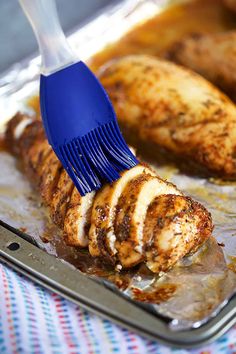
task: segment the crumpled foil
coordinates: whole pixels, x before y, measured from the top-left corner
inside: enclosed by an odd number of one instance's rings
[[[236,289],[236,183],[223,184],[219,181],[187,176],[178,171],[176,167],[168,165],[160,167],[153,165],[161,176],[176,184],[180,189],[200,202],[212,213],[213,221],[215,226],[213,236],[196,254],[186,257],[167,273],[158,276],[151,273],[143,266],[131,271],[118,274],[113,270],[108,270],[95,262],[86,251],[79,251],[64,244],[59,230],[51,222],[48,215],[39,198],[19,168],[18,163],[13,156],[4,151],[0,151],[0,218],[7,223],[26,232],[34,237],[43,249],[80,269],[82,271],[115,284],[124,295],[139,301],[150,304],[151,311],[169,318],[169,325],[173,331],[175,330],[199,327],[211,317],[216,315],[233,295]],[[87,59],[105,46],[119,38],[137,23],[158,13],[167,5],[168,1],[162,0],[151,1],[125,0],[115,7],[111,7],[92,21],[73,32],[69,39],[72,45],[79,53],[83,53],[82,59]],[[4,130],[4,125],[17,110],[33,111],[26,103],[30,97],[38,93],[39,57],[17,64],[0,79],[0,132]]]

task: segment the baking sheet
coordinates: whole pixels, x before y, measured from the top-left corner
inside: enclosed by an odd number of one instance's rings
[[[214,316],[234,293],[236,286],[236,211],[236,184],[232,183],[222,185],[220,181],[189,177],[178,171],[176,167],[168,165],[160,167],[153,165],[161,176],[171,181],[187,194],[204,204],[211,211],[215,226],[213,234],[217,242],[212,238],[193,256],[187,257],[169,272],[160,276],[154,276],[143,266],[132,271],[119,274],[110,269],[106,269],[100,264],[91,259],[86,251],[79,251],[65,245],[62,240],[60,231],[51,223],[46,210],[42,205],[39,198],[21,172],[17,161],[10,155],[4,151],[0,151],[0,215],[2,220],[15,227],[20,228],[35,237],[42,247],[48,252],[57,256],[83,271],[105,278],[119,286],[125,295],[133,298],[138,301],[155,302],[151,309],[171,319],[169,326],[174,330],[201,326],[209,317]],[[138,1],[128,0],[115,7],[111,8],[90,23],[75,31],[70,38],[72,46],[77,49],[79,53],[83,53],[82,59],[86,60],[96,52],[112,41],[116,40],[137,23],[163,10],[168,2],[164,1]],[[2,77],[0,81],[0,95],[1,129],[4,130],[4,123],[18,110],[26,110],[30,113],[33,109],[26,105],[29,97],[38,93],[38,87],[39,57],[29,61],[18,64]]]

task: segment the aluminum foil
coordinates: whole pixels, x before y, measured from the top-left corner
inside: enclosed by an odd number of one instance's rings
[[[50,221],[47,211],[41,204],[40,199],[18,167],[18,162],[5,151],[0,151],[0,216],[3,221],[34,236],[43,249],[91,275],[95,274],[108,282],[118,285],[123,294],[135,300],[152,304],[151,311],[164,315],[170,319],[169,326],[174,330],[199,327],[211,317],[216,315],[236,291],[236,184],[232,183],[223,184],[219,181],[187,176],[178,171],[176,167],[168,165],[160,167],[153,165],[157,170],[158,174],[176,184],[178,188],[202,203],[211,211],[215,227],[212,238],[195,254],[184,259],[169,272],[160,276],[154,276],[143,266],[133,271],[118,274],[111,270],[107,270],[93,261],[86,251],[78,251],[64,244],[59,230]],[[150,1],[127,0],[114,7],[108,9],[89,23],[74,31],[69,39],[72,45],[85,60],[108,44],[118,39],[137,23],[154,15],[163,10],[169,1],[162,0]],[[40,61],[38,57],[16,65],[0,79],[0,110],[1,114],[0,131],[4,132],[4,125],[16,111],[21,110],[31,113],[32,109],[27,103],[30,97],[38,93],[38,78]]]

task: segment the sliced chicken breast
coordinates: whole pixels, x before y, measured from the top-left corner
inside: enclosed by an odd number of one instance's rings
[[[44,199],[47,205],[51,205],[51,199],[57,185],[60,175],[62,171],[62,166],[60,162],[57,158],[53,151],[52,151],[44,161],[44,163],[39,171],[40,181],[39,186],[42,198]]]
[[[143,231],[144,223],[148,207],[155,197],[164,194],[175,194],[182,195],[175,186],[155,176],[155,177],[148,174],[142,174],[129,182],[120,197],[117,205],[114,226],[116,237],[115,247],[116,247],[118,254],[118,259],[123,267],[128,268],[140,263],[144,257],[144,235]]]
[[[94,202],[91,218],[91,225],[89,233],[89,250],[92,256],[98,257],[102,255],[111,260],[115,260],[114,256],[117,252],[115,246],[116,236],[114,230],[114,222],[117,204],[121,194],[129,182],[139,175],[143,174],[156,175],[152,170],[144,165],[138,165],[128,171],[124,171],[121,175],[121,178],[111,184],[106,185],[97,192]]]
[[[95,192],[88,193],[88,194],[82,198],[76,188],[74,187],[64,221],[64,233],[67,243],[72,246],[83,247],[88,247],[88,237],[89,229],[91,222],[91,215],[92,207],[95,195]]]
[[[7,140],[10,147],[17,141],[19,148],[13,152],[22,158],[26,172],[35,184],[39,187],[43,201],[50,209],[54,221],[63,231],[63,236],[67,244],[76,247],[89,247],[90,254],[110,261],[115,266],[129,268],[145,260],[149,268],[156,272],[169,268],[191,250],[197,250],[200,245],[211,233],[211,221],[210,214],[198,204],[191,204],[188,197],[182,197],[181,201],[173,198],[182,195],[176,187],[161,179],[147,166],[141,164],[121,174],[121,178],[110,185],[106,185],[99,192],[93,192],[82,198],[72,183],[52,150],[48,146],[39,124],[33,122],[26,125],[21,134],[14,136],[14,132],[18,124],[23,124],[17,115],[7,127]],[[156,198],[167,194],[173,194],[174,196],[167,195],[167,200],[153,204]],[[182,233],[177,240],[182,244],[176,245],[176,233]],[[156,248],[163,251],[158,258]],[[162,219],[161,224],[156,221]]]
[[[48,158],[47,157],[52,155],[52,150],[50,146],[47,141],[48,140],[42,140],[41,138],[35,140],[35,144],[30,147],[27,153],[22,157],[24,166],[24,170],[25,169],[27,174],[30,178],[35,179],[35,177],[38,182],[40,178],[40,171],[42,170],[42,166],[44,166],[44,160]]]
[[[19,139],[25,130],[26,127],[31,123],[33,119],[27,116],[23,116],[23,118],[20,122],[16,127],[14,131],[14,137],[17,141]]]
[[[50,213],[55,223],[61,227],[63,227],[65,217],[67,209],[71,199],[72,192],[74,188],[74,185],[72,181],[66,171],[63,169],[61,173],[59,178],[58,183],[52,196],[52,198],[50,204]]]
[[[146,238],[146,253],[146,265],[153,273],[165,272],[179,260],[192,251],[195,246],[200,246],[208,238],[212,231],[212,223],[208,213],[205,208],[191,199],[183,196],[175,195],[163,195],[155,198],[149,206],[147,212],[143,233]]]
[[[18,113],[14,116],[14,119],[9,121],[8,124],[8,128],[6,132],[5,138],[8,143],[8,145],[9,149],[17,155],[21,152],[20,151],[19,144],[15,143],[19,141],[22,134],[25,128],[28,124],[30,122],[32,122],[32,118],[27,115],[26,115]]]

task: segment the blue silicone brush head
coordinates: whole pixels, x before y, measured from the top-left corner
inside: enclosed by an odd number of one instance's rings
[[[41,75],[40,86],[40,100],[41,112],[45,129],[49,142],[59,159],[70,176],[81,195],[85,194],[98,189],[106,182],[112,182],[120,177],[120,171],[134,167],[138,162],[136,158],[128,147],[120,131],[112,105],[105,91],[95,76],[83,62],[79,61],[48,76]]]

